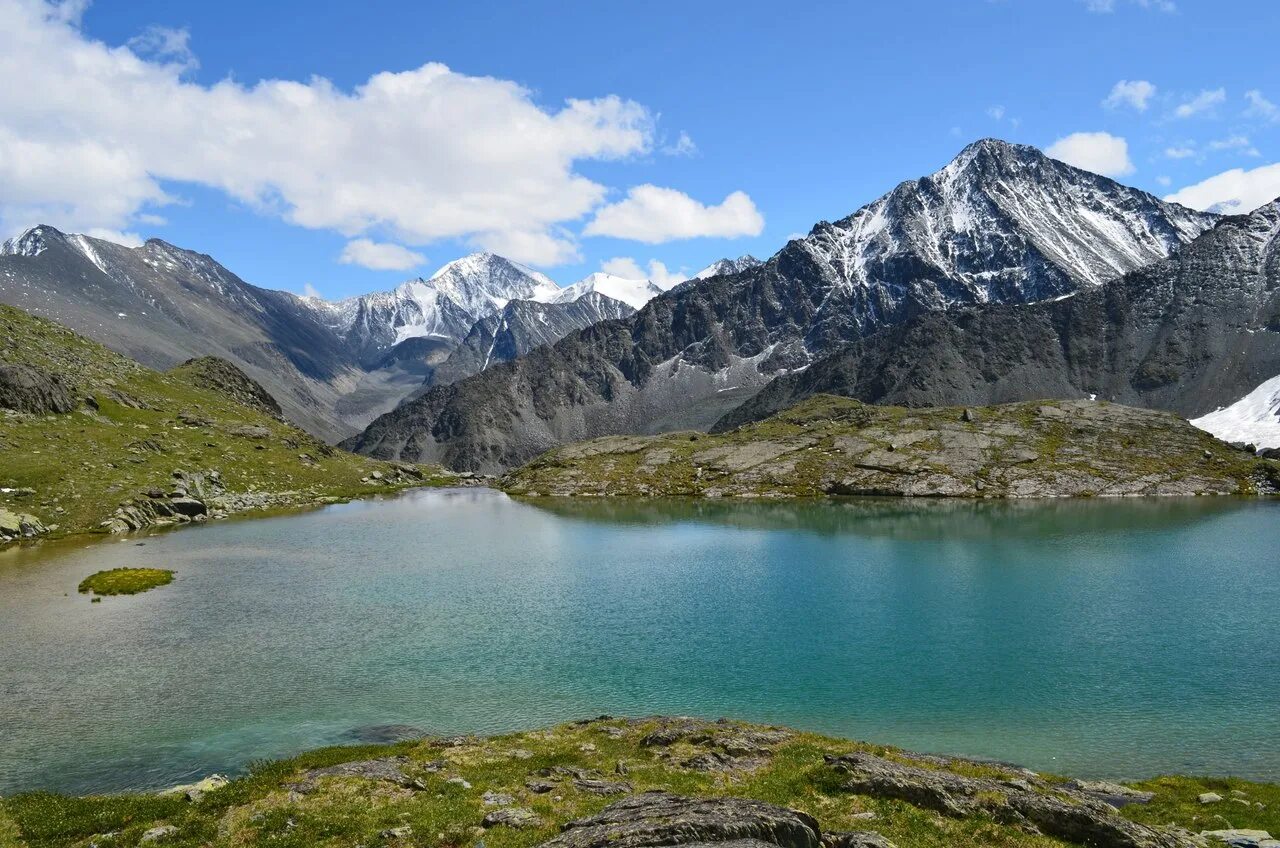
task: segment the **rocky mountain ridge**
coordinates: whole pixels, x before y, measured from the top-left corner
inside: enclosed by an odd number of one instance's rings
[[[802,373],[782,376],[723,418],[712,429],[721,432],[771,415],[815,394],[824,393],[907,406],[998,403],[1042,397],[1099,399],[1168,410],[1193,418],[1230,404],[1280,372],[1280,200],[1245,215],[1225,218],[1175,255],[1131,273],[1103,287],[1064,298],[1021,307],[998,305],[924,314],[853,343],[814,363]]]
[[[632,318],[586,328],[503,366],[428,393],[379,418],[346,446],[372,455],[438,461],[459,469],[493,471],[513,467],[556,445],[613,433],[649,433],[710,426],[777,376],[800,371],[852,341],[932,312],[990,303],[1023,304],[1100,288],[1109,275],[1137,269],[1174,251],[1218,220],[1048,158],[1033,148],[985,139],[966,148],[952,163],[930,177],[909,181],[840,222],[818,224],[806,238],[794,240],[762,265],[683,284],[649,302]]]

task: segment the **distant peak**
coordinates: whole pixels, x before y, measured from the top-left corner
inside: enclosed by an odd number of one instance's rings
[[[43,252],[51,242],[65,241],[66,234],[49,225],[41,224],[28,229],[19,236],[5,241],[0,247],[0,256],[36,256]]]

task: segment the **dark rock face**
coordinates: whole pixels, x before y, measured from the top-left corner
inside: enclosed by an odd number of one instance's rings
[[[0,363],[0,408],[24,413],[40,415],[52,413],[66,413],[72,411],[76,405],[69,388],[61,377],[27,365]]]
[[[1120,817],[1112,806],[1087,795],[1063,789],[1054,794],[1036,790],[1029,781],[1036,778],[1005,780],[971,778],[940,770],[907,765],[865,753],[826,758],[830,766],[847,778],[844,787],[854,793],[904,801],[958,819],[985,812],[1003,823],[1024,823],[1049,836],[1098,848],[1187,848],[1196,844],[1192,837],[1169,831],[1159,831]]]
[[[1280,200],[1276,201],[1248,215],[1226,219],[1170,259],[1152,264],[1098,289],[1059,300],[1020,307],[998,305],[952,312],[924,314],[858,341],[817,362],[802,373],[782,376],[714,425],[717,432],[769,416],[815,393],[839,394],[870,402],[911,406],[988,404],[1039,398],[1096,398],[1174,411],[1191,418],[1232,402],[1280,372]]]
[[[563,834],[543,844],[543,848],[645,848],[676,845],[763,846],[778,848],[820,848],[820,830],[817,821],[807,814],[763,802],[737,798],[693,799],[663,792],[647,792],[613,803],[598,815],[566,824]]]
[[[216,357],[201,357],[186,361],[173,371],[186,377],[194,385],[216,391],[231,398],[244,405],[262,412],[279,420],[283,420],[283,412],[278,402],[264,388],[229,361]]]
[[[346,446],[377,457],[439,462],[459,470],[494,471],[517,465],[560,443],[605,435],[709,427],[777,375],[802,368],[853,341],[930,313],[985,303],[1019,304],[1096,289],[1119,275],[1164,257],[1203,231],[1216,220],[1054,161],[1027,147],[986,140],[972,145],[937,175],[908,182],[842,221],[817,225],[806,239],[794,240],[763,265],[683,284],[655,299],[629,319],[594,325],[508,363],[451,385],[438,387],[376,420]]]
[[[544,303],[526,300],[512,300],[497,314],[484,317],[475,323],[461,343],[430,375],[426,385],[444,385],[473,375],[492,365],[509,361],[543,345],[552,344],[572,332],[602,321],[625,318],[636,311],[623,302],[590,291],[576,300],[565,303]]]

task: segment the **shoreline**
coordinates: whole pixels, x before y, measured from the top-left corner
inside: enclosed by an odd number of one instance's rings
[[[1280,832],[1280,784],[1239,779],[1166,775],[1139,780],[1091,780],[1034,771],[996,760],[931,754],[769,725],[685,717],[599,718],[536,729],[481,736],[419,736],[383,743],[323,748],[255,766],[230,779],[217,775],[157,792],[75,797],[31,790],[0,798],[0,837],[6,816],[21,835],[58,810],[99,810],[63,841],[36,844],[130,845],[162,838],[187,843],[267,844],[280,839],[280,828],[343,845],[369,843],[471,845],[487,840],[514,846],[553,843],[569,821],[586,828],[590,816],[659,806],[652,821],[662,820],[667,805],[731,805],[750,798],[752,807],[799,811],[823,834],[874,833],[886,842],[822,842],[823,846],[960,845],[1044,846],[1066,844],[1166,848],[1215,845],[1216,819],[1227,820],[1237,829]],[[751,819],[737,809],[725,811],[725,827],[736,834]],[[414,728],[386,728],[387,733],[414,734]],[[635,845],[680,844],[682,840],[659,840]],[[123,814],[117,827],[102,827]],[[800,848],[782,841],[774,848]]]

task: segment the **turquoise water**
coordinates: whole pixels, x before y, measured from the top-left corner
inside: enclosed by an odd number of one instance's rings
[[[1280,778],[1280,503],[1215,500],[986,504],[878,501],[795,504],[516,502],[490,491],[431,491],[278,518],[227,522],[138,539],[0,553],[0,794],[38,787],[80,792],[156,787],[325,744],[376,737],[380,726],[398,724],[444,733],[522,728],[600,714],[684,713],[768,721],[931,751],[992,757],[1064,773],[1125,778],[1174,771]],[[91,603],[74,588],[90,572],[123,564],[175,568],[174,584],[146,594]]]

